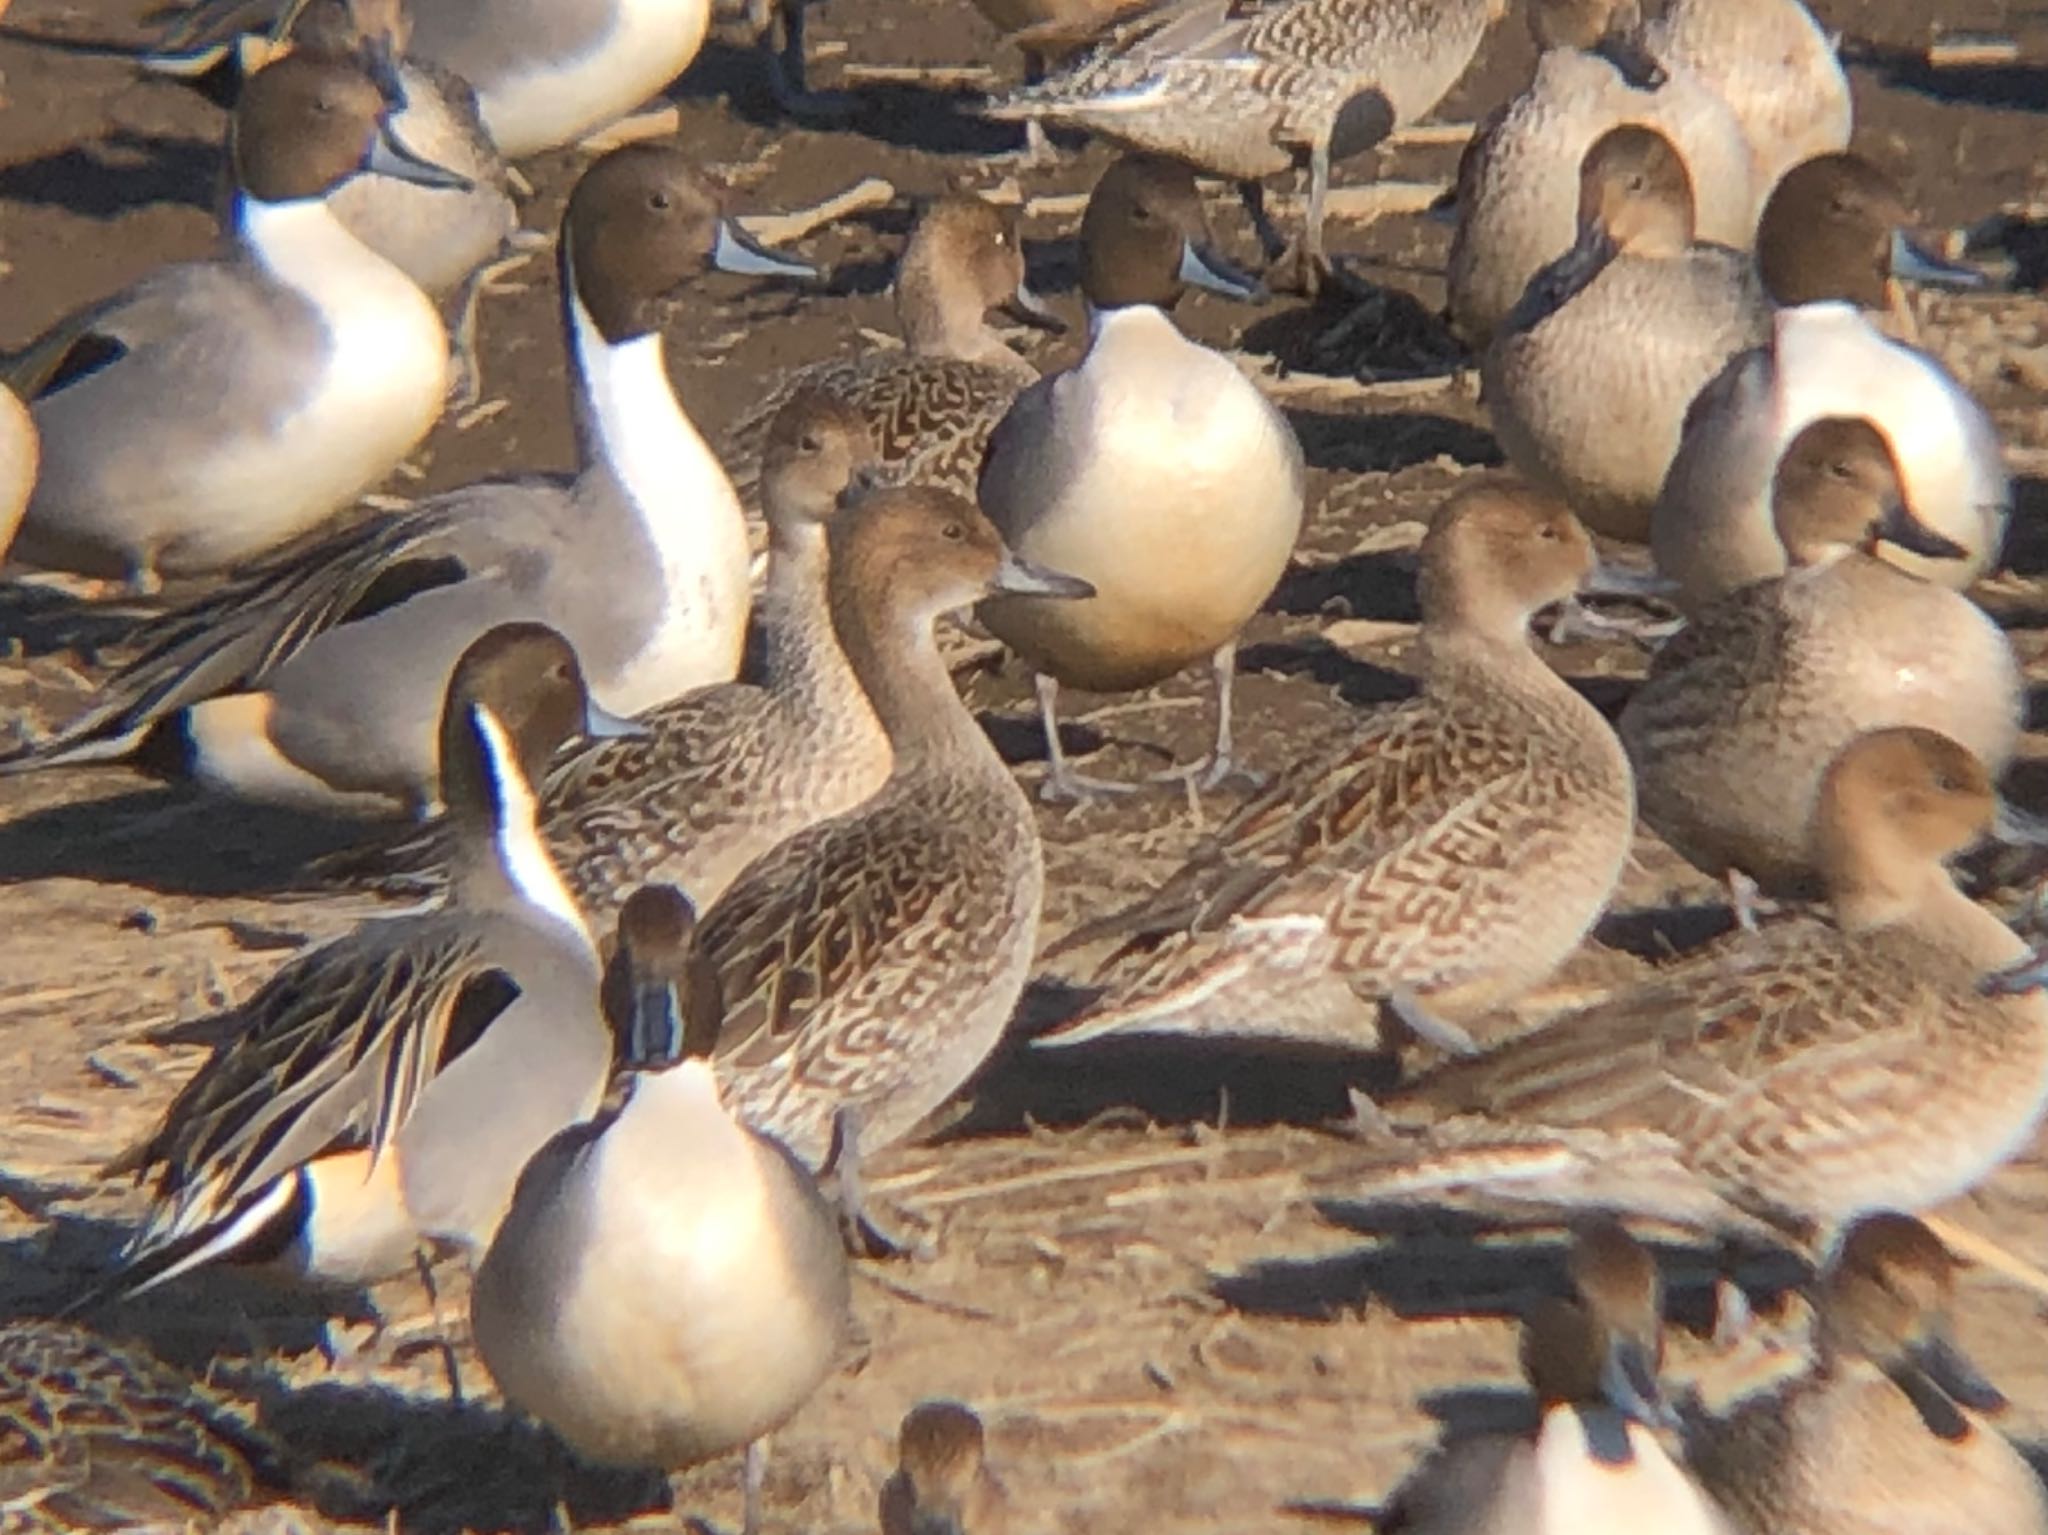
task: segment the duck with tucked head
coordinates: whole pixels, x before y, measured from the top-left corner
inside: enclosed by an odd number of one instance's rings
[[[1229,359],[1184,337],[1167,314],[1190,282],[1243,297],[1252,289],[1207,251],[1207,222],[1190,170],[1151,156],[1125,156],[1106,172],[1091,197],[1082,227],[1082,287],[1090,309],[1090,348],[1077,366],[1025,389],[993,433],[981,472],[979,497],[990,518],[1019,552],[1085,578],[1096,594],[1083,603],[1004,598],[980,605],[980,620],[1034,667],[1050,765],[1043,793],[1065,800],[1120,788],[1073,772],[1059,743],[1055,705],[1059,686],[1119,692],[1149,686],[1206,657],[1214,668],[1218,717],[1213,751],[1194,772],[1211,785],[1232,771],[1231,699],[1238,632],[1272,593],[1289,561],[1302,522],[1305,476],[1301,446],[1286,419]]]
[[[1961,589],[1989,569],[1998,557],[2013,499],[1998,433],[1985,411],[1939,361],[1911,344],[1897,282],[1901,276],[1965,286],[1982,278],[1920,252],[1909,237],[1904,198],[1890,178],[1856,155],[1836,154],[1807,161],[1784,178],[1764,211],[1757,238],[1758,268],[1778,308],[1764,345],[1733,357],[1694,402],[1651,519],[1650,542],[1660,572],[1678,583],[1681,604],[1694,609],[1723,591],[1784,571],[1784,549],[1771,534],[1771,475],[1791,441],[1805,426],[1822,417],[1867,417],[1889,440],[1915,520],[1963,549],[1962,556],[1932,561],[1893,546],[1884,557],[1939,584]]]
[[[1383,1042],[1378,1009],[1384,1000],[1411,1023],[1423,1012],[1453,1024],[1505,1005],[1549,975],[1579,943],[1610,900],[1633,841],[1635,814],[1628,764],[1610,727],[1532,648],[1527,627],[1537,610],[1570,597],[1595,564],[1590,539],[1562,505],[1502,477],[1463,491],[1440,511],[1421,548],[1421,696],[1374,712],[1337,756],[1304,764],[1245,805],[1155,895],[1064,940],[1061,949],[1113,934],[1124,943],[1094,974],[1100,994],[1076,1019],[1038,1041],[1058,1046],[1121,1031],[1294,1039],[1362,1049]]]
[[[675,396],[666,368],[661,323],[671,301],[716,268],[750,274],[808,275],[810,269],[770,256],[745,240],[687,156],[665,145],[630,145],[587,170],[568,201],[561,242],[562,313],[575,380],[574,413],[581,465],[574,475],[483,481],[367,522],[272,562],[144,629],[144,650],[108,683],[87,712],[8,765],[9,770],[115,759],[142,741],[151,764],[245,797],[363,811],[427,811],[439,800],[434,739],[441,698],[457,655],[496,622],[543,620],[571,640],[598,697],[614,712],[634,715],[691,689],[733,678],[741,660],[749,602],[749,560],[743,515],[731,483]]]
[[[1966,551],[1918,522],[1907,509],[1890,447],[1870,421],[1830,418],[1804,428],[1778,465],[1773,496],[1775,520],[1791,569],[1742,587],[1705,606],[1652,660],[1649,677],[1629,700],[1617,727],[1635,765],[1643,820],[1677,851],[1711,875],[1736,870],[1774,893],[1801,894],[1815,878],[1807,830],[1823,773],[1837,753],[1862,731],[1904,724],[1938,731],[1968,748],[1994,777],[2010,762],[2022,729],[2024,696],[2019,665],[2001,629],[1968,597],[1889,564],[1878,551],[1891,544],[1929,560],[1962,559]]]
[[[359,63],[306,56],[286,59],[258,73],[243,90],[230,132],[234,180],[229,252],[212,260],[164,267],[121,294],[60,322],[14,362],[9,381],[29,404],[41,442],[41,470],[10,555],[21,562],[125,580],[137,591],[155,590],[162,577],[210,573],[270,550],[321,522],[390,472],[437,421],[448,388],[448,339],[432,303],[413,281],[344,227],[325,198],[365,173],[461,192],[469,183],[409,150],[390,129],[391,98]]]
[[[1781,1535],[1858,1535],[1879,1528],[1891,1535],[1946,1535],[1963,1530],[2039,1535],[2048,1531],[2048,1499],[2032,1466],[1987,1418],[2007,1404],[1953,1340],[1951,1315],[1958,1262],[1921,1221],[1887,1211],[1865,1217],[1848,1232],[1821,1280],[1817,1297],[1814,1365],[1785,1388],[1746,1402],[1729,1420],[1702,1424],[1692,1437],[1699,1474],[1738,1517]]]
[[[1482,363],[1483,398],[1510,464],[1562,496],[1593,531],[1620,538],[1643,540],[1694,396],[1736,354],[1768,336],[1769,305],[1747,254],[1696,242],[1692,182],[1683,159],[1667,138],[1652,128],[1625,125],[1600,136],[1581,166],[1578,242],[1536,276],[1491,341]]]

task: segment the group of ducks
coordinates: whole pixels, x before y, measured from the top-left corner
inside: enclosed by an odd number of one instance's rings
[[[810,1397],[845,1345],[850,1254],[894,1245],[861,1201],[863,1160],[912,1136],[997,1050],[1038,960],[1044,871],[1033,806],[954,689],[938,629],[966,609],[1036,674],[1053,799],[1131,792],[1073,769],[1057,731],[1057,690],[1133,691],[1205,662],[1217,678],[1214,747],[1173,776],[1212,788],[1233,775],[1236,637],[1284,574],[1305,516],[1304,454],[1286,418],[1230,358],[1185,336],[1171,312],[1188,286],[1254,300],[1265,288],[1215,250],[1195,172],[1239,181],[1278,279],[1340,283],[1320,237],[1332,164],[1429,112],[1468,67],[1500,0],[992,4],[1034,63],[995,117],[1102,133],[1127,150],[1096,183],[1078,233],[1089,338],[1077,364],[1041,378],[990,319],[1059,324],[1026,281],[1016,210],[957,193],[924,210],[897,271],[903,343],[773,379],[716,448],[684,412],[666,370],[663,315],[717,272],[800,281],[811,269],[754,241],[680,149],[642,141],[606,152],[576,182],[556,240],[577,469],[489,481],[333,526],[439,419],[453,366],[437,300],[491,262],[515,231],[507,159],[573,141],[668,82],[702,46],[708,8],[656,0],[484,12],[465,0],[307,0],[233,111],[225,255],[167,269],[53,328],[13,364],[0,455],[11,562],[127,584],[209,583],[149,620],[83,711],[0,770],[121,761],[247,798],[403,819],[317,877],[438,898],[298,955],[238,1007],[175,1031],[215,1048],[151,1133],[112,1165],[148,1186],[151,1206],[112,1286],[134,1294],[219,1260],[265,1261],[319,1285],[371,1284],[440,1249],[470,1258],[475,1344],[506,1396],[592,1460],[675,1469],[747,1446],[752,1527],[762,1438]],[[1419,550],[1420,692],[1258,790],[1151,896],[1070,933],[1049,955],[1098,951],[1048,1050],[1123,1034],[1244,1038],[1447,1056],[1361,1115],[1347,1191],[1632,1214],[1791,1247],[1819,1265],[1817,1364],[1782,1400],[1685,1425],[1660,1390],[1656,1267],[1608,1217],[1578,1228],[1572,1299],[1531,1314],[1524,1352],[1542,1426],[1430,1462],[1386,1514],[1400,1528],[1851,1530],[1855,1498],[1897,1507],[1900,1530],[2048,1530],[2048,1500],[1985,1414],[2001,1404],[1942,1331],[1955,1258],[1923,1215],[2014,1156],[2048,1112],[2048,1013],[2026,943],[1956,886],[1948,864],[2011,817],[1993,787],[2020,740],[2022,676],[2004,636],[1961,590],[1996,562],[2012,495],[1989,419],[1917,339],[1901,280],[1977,280],[1914,248],[1898,188],[1848,148],[1850,101],[1831,43],[1798,0],[1676,0],[1648,24],[1626,0],[1526,0],[1541,56],[1528,86],[1482,125],[1460,165],[1448,305],[1512,469],[1452,495]],[[1604,1001],[1489,1044],[1484,1027],[1555,973],[1614,900],[1639,819],[1738,895],[1742,930]],[[1613,727],[1531,644],[1535,616],[1603,584],[1589,532],[1646,544],[1682,621]],[[972,1412],[935,1402],[909,1416],[884,1529],[987,1535],[1000,1515]],[[784,95],[802,96],[802,0],[737,16],[776,45]],[[1307,160],[1308,222],[1292,252],[1269,230],[1259,185]],[[1757,925],[1757,894],[1815,906]],[[218,45],[203,15],[166,59]]]

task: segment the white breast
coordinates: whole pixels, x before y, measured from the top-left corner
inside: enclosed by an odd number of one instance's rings
[[[616,13],[615,23],[593,50],[573,59],[534,58],[528,70],[489,83],[479,89],[480,114],[502,153],[510,160],[562,146],[635,110],[680,75],[701,49],[709,24],[709,0],[609,0]]]

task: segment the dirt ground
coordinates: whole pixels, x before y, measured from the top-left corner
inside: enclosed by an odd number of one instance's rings
[[[771,1530],[869,1531],[900,1414],[921,1396],[958,1395],[983,1411],[1024,1532],[1288,1530],[1358,1524],[1440,1430],[1512,1404],[1513,1313],[1558,1280],[1554,1234],[1495,1240],[1444,1214],[1363,1231],[1326,1217],[1315,1198],[1347,1150],[1330,1132],[1358,1064],[1127,1048],[1039,1063],[1016,1050],[991,1065],[968,1117],[940,1140],[881,1160],[878,1190],[933,1239],[932,1259],[865,1269],[857,1286],[859,1349],[777,1439],[768,1487]],[[0,1308],[41,1315],[75,1297],[137,1213],[133,1191],[99,1183],[94,1168],[148,1124],[199,1057],[138,1042],[138,1031],[243,997],[279,959],[251,934],[338,932],[355,910],[249,895],[323,839],[321,830],[101,771],[0,782]],[[1343,734],[1362,708],[1401,694],[1415,615],[1409,554],[1442,495],[1497,455],[1470,374],[1436,367],[1446,230],[1408,214],[1332,227],[1333,244],[1386,292],[1364,310],[1189,300],[1181,319],[1199,337],[1260,362],[1307,444],[1319,498],[1291,573],[1248,637],[1240,695],[1242,746],[1253,765],[1276,768]],[[234,1276],[210,1276],[91,1319],[205,1373],[327,1472],[260,1520],[268,1528],[539,1529],[551,1484],[534,1430],[506,1416],[461,1336],[462,1275],[441,1286],[468,1399],[451,1403],[419,1287],[392,1284],[373,1297],[392,1322],[374,1348],[331,1368],[315,1349],[322,1308]],[[1930,72],[1918,59],[1931,27],[2016,34],[2026,59],[2048,59],[2048,24],[1991,0],[1816,0],[1853,63],[1860,148],[1898,173],[1929,225],[1948,230],[2008,211],[2021,292],[1925,303],[1930,340],[1995,410],[2023,480],[2011,565],[1982,589],[2038,681],[2045,673],[2048,311],[2038,294],[2047,64]],[[872,174],[898,189],[890,207],[800,242],[831,279],[799,296],[721,280],[673,323],[671,361],[688,409],[713,430],[753,398],[761,376],[891,328],[884,286],[915,197],[1013,180],[1008,132],[974,120],[972,91],[869,79],[846,127],[817,132],[780,121],[751,56],[715,47],[674,90],[684,140],[730,183],[740,212],[800,208]],[[77,46],[33,46],[22,37],[133,42],[146,35],[145,0],[16,0],[0,43],[0,347],[18,346],[67,309],[208,245],[222,112],[198,94]],[[388,490],[408,497],[493,472],[566,464],[571,448],[551,278],[537,263],[485,311],[485,411],[441,427]],[[1047,941],[1162,873],[1228,805],[1164,797],[1042,816],[1049,871]],[[813,13],[817,84],[836,85],[859,66],[1019,66],[965,0],[831,0]],[[1698,938],[1719,920],[1706,885],[1645,839],[1614,915],[1536,1007],[1582,997],[1640,971],[1660,937]],[[1116,774],[1198,754],[1209,725],[1203,681],[1191,675],[1136,698],[1071,700],[1076,743]],[[2048,1436],[2048,1337],[2031,1298],[1973,1274],[1960,1327],[2015,1404],[2008,1426],[2024,1442]],[[577,1474],[569,1509],[579,1528],[660,1527],[681,1516],[736,1527],[739,1467],[725,1461],[678,1479],[674,1509],[658,1479]],[[97,657],[39,644],[40,599],[18,591],[1,603],[0,717],[58,718],[96,674]],[[1951,1215],[2048,1264],[2040,1148]],[[968,696],[1029,785],[1043,770],[1024,676],[1013,664],[972,677]],[[1436,117],[1467,125],[1521,83],[1529,48],[1512,17]],[[1344,180],[1443,183],[1456,165],[1455,135],[1404,141],[1344,168]],[[1578,645],[1555,659],[1602,707],[1618,707],[1643,658],[1629,647]],[[1069,212],[1028,221],[1033,278],[1077,318]],[[530,225],[555,220],[579,162],[565,153],[531,163]],[[1775,1367],[1775,1352],[1721,1359],[1687,1336],[1676,1369],[1720,1384]],[[1085,191],[1109,156],[1092,146],[1021,187],[1031,197]],[[1256,249],[1232,198],[1216,199],[1218,234],[1245,259]],[[2033,736],[2012,787],[2036,811],[2048,797]],[[1049,366],[1076,350],[1072,334],[1033,353]]]

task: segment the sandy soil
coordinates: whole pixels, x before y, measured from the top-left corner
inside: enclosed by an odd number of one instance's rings
[[[969,1117],[940,1141],[883,1160],[879,1191],[932,1234],[936,1258],[864,1271],[857,1290],[861,1348],[779,1438],[769,1485],[772,1530],[866,1531],[901,1412],[926,1394],[960,1395],[982,1409],[1027,1531],[1227,1531],[1358,1524],[1447,1420],[1496,1411],[1512,1375],[1512,1314],[1558,1278],[1552,1240],[1484,1241],[1447,1216],[1367,1233],[1324,1218],[1313,1198],[1347,1152],[1322,1126],[1343,1113],[1354,1064],[1125,1050],[1037,1065],[1014,1053],[990,1067]],[[133,1191],[99,1183],[94,1168],[147,1124],[198,1057],[138,1043],[138,1031],[242,997],[279,959],[250,939],[268,928],[323,936],[349,924],[347,906],[272,903],[246,893],[322,841],[318,828],[190,799],[116,771],[0,783],[0,1305],[31,1314],[72,1298],[137,1212]],[[1435,347],[1446,231],[1408,215],[1333,227],[1333,243],[1387,292],[1366,312],[1189,301],[1182,319],[1201,338],[1265,358],[1314,462],[1318,506],[1288,578],[1250,634],[1240,695],[1246,755],[1272,768],[1345,731],[1360,709],[1401,694],[1414,614],[1409,554],[1438,499],[1496,453],[1469,374],[1411,377]],[[373,1297],[393,1320],[375,1350],[331,1369],[314,1350],[320,1307],[222,1275],[93,1318],[211,1376],[308,1455],[349,1472],[262,1516],[270,1527],[540,1528],[549,1485],[533,1431],[504,1415],[465,1345],[465,1404],[450,1403],[420,1289],[394,1284]],[[208,243],[222,112],[198,94],[80,49],[30,46],[19,35],[132,42],[145,34],[142,0],[17,0],[0,41],[0,346],[18,345],[66,310]],[[715,48],[674,91],[684,139],[729,181],[741,211],[800,207],[874,174],[899,189],[891,207],[803,242],[833,277],[801,297],[726,283],[674,322],[672,359],[688,407],[714,429],[751,399],[759,376],[890,328],[884,285],[914,197],[1009,179],[1005,133],[974,121],[970,96],[910,85],[872,86],[846,129],[814,132],[779,121],[751,57]],[[1931,74],[1917,60],[1930,28],[1920,0],[1818,0],[1854,60],[1860,148],[1898,172],[1930,224],[1948,228],[2009,210],[2023,279],[2041,276],[2039,134],[2048,78],[2033,64]],[[1931,339],[1996,411],[2025,479],[2013,564],[1982,592],[2042,676],[2044,387],[2048,306],[2025,292],[1927,304]],[[388,490],[412,496],[489,472],[563,464],[571,452],[551,283],[539,265],[485,314],[486,412],[443,426]],[[1048,939],[1169,867],[1227,805],[1164,798],[1043,817],[1050,876]],[[823,86],[854,65],[985,65],[1007,79],[1019,65],[964,1],[832,0],[813,17]],[[1706,885],[1646,840],[1615,913],[1540,1005],[1584,995],[1639,971],[1659,934],[1698,938],[1718,920]],[[1202,680],[1190,676],[1133,699],[1072,699],[1075,740],[1115,774],[1197,754],[1209,728]],[[1976,1275],[1961,1328],[2016,1403],[2010,1426],[2024,1439],[2048,1433],[2048,1340],[2031,1299]],[[96,673],[97,657],[49,647],[38,602],[17,592],[0,609],[13,659],[0,663],[0,714],[59,717]],[[2039,1150],[1953,1214],[2047,1262]],[[968,696],[1029,784],[1042,771],[1026,680],[1013,664],[974,675]],[[675,1517],[659,1481],[589,1474],[574,1479],[570,1511],[582,1528],[656,1527]],[[1467,124],[1516,86],[1529,64],[1520,26],[1506,26],[1438,118]],[[1346,168],[1347,180],[1445,181],[1458,147],[1441,139],[1394,146]],[[1626,647],[1576,646],[1556,659],[1604,707],[1618,706],[1642,661]],[[1073,311],[1072,215],[1029,221],[1033,273]],[[739,1469],[722,1462],[679,1479],[675,1514],[735,1525]],[[1942,27],[2016,30],[2029,58],[2048,57],[2048,29],[1994,0],[1943,0]],[[579,162],[564,154],[533,163],[529,224],[555,220]],[[1108,157],[1092,147],[1023,186],[1030,196],[1085,190]],[[1721,1380],[1758,1367],[1684,1339],[1677,1369]],[[1233,201],[1216,202],[1219,233],[1246,258],[1255,248]],[[462,1276],[446,1274],[441,1303],[459,1340]],[[2032,761],[2016,774],[2022,798],[2038,810],[2043,778]],[[1071,354],[1071,337],[1033,354],[1049,365]]]

